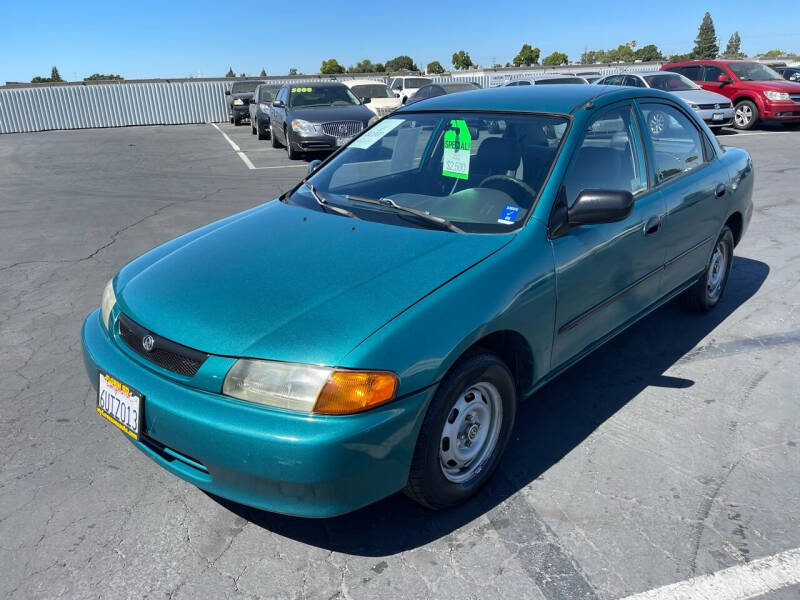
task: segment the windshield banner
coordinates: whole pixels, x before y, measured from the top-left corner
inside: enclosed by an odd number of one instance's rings
[[[443,173],[444,176],[462,179],[467,179],[469,175],[470,154],[471,144],[471,136],[467,125],[464,120],[451,120],[451,126],[444,134]]]

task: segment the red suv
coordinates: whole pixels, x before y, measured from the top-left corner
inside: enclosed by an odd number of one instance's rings
[[[800,123],[800,83],[788,81],[771,68],[758,62],[742,60],[693,60],[666,64],[660,69],[680,73],[709,91],[715,92],[730,98],[734,106],[734,126],[739,129],[750,129],[760,120]]]

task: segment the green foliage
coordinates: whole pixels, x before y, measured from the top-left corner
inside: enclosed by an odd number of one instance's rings
[[[675,62],[689,60],[693,58],[693,53],[689,53],[681,54],[675,54],[668,56],[667,60],[671,62]]]
[[[63,81],[56,66],[52,66],[50,80],[53,82],[61,82]]]
[[[31,83],[38,83],[61,82],[65,81],[61,77],[56,66],[52,66],[51,73],[50,77],[46,77],[36,76],[32,78]]]
[[[334,58],[332,58],[323,61],[321,67],[320,72],[323,74],[336,74],[345,72],[345,68]]]
[[[465,50],[460,50],[452,55],[451,61],[454,69],[459,70],[463,70],[468,69],[475,66],[470,57],[468,52],[463,51]]]
[[[116,74],[105,74],[95,73],[85,78],[84,77],[84,81],[110,80],[121,80],[125,79],[121,76]]]
[[[248,77],[247,76],[245,72],[242,72],[239,76],[239,77],[244,78]]]
[[[266,77],[267,75],[265,68],[262,68],[261,72],[260,73],[260,77]]]
[[[232,68],[231,66],[225,76],[225,77],[230,78],[235,78],[235,73]]]
[[[727,43],[725,50],[721,56],[725,58],[744,58],[745,54],[741,52],[741,39],[737,30],[730,37]]]
[[[664,57],[657,46],[653,44],[649,44],[635,51],[635,59],[643,61],[643,62],[660,61],[664,59]]]
[[[774,49],[766,52],[760,55],[766,58],[774,58],[786,56],[790,54],[789,52],[782,50],[778,49]]]
[[[389,60],[385,62],[385,71],[389,72],[406,71],[417,71],[419,70],[412,58],[406,55],[401,55]]]
[[[568,57],[566,53],[555,51],[543,59],[542,64],[545,66],[556,66],[568,64]]]
[[[297,68],[291,68],[290,67],[288,75],[297,75],[298,73],[298,72]]]
[[[352,66],[348,67],[347,71],[351,73],[363,73],[384,72],[384,65],[381,63],[372,63],[370,59],[365,59]]]
[[[530,44],[523,44],[520,51],[513,59],[513,64],[518,67],[523,66],[530,66],[536,64],[538,64],[540,55],[540,48],[532,48]]]
[[[706,12],[700,25],[692,54],[693,58],[700,59],[715,59],[719,53],[719,48],[714,25],[710,13]]]
[[[441,74],[445,72],[445,70],[439,61],[433,61],[427,64],[426,71],[429,74]]]

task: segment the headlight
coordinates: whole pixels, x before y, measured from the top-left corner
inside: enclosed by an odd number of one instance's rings
[[[789,100],[790,98],[789,94],[785,92],[771,91],[764,91],[764,95],[771,100]]]
[[[231,369],[224,380],[223,394],[258,404],[308,413],[339,415],[363,412],[393,399],[397,384],[397,378],[393,373],[381,371],[358,371],[340,370],[319,366],[247,359],[239,359]]]
[[[244,104],[243,100],[241,99],[234,99],[232,103],[233,105],[240,106]]]
[[[695,104],[697,103],[689,102],[689,106],[694,110],[699,110],[699,105]]]
[[[316,132],[315,126],[311,123],[300,119],[294,119],[291,123],[292,130],[302,134],[306,134],[310,133],[312,134]]]
[[[269,104],[267,103],[260,103],[259,106],[261,110],[267,112],[269,109]]]
[[[113,277],[106,285],[102,293],[101,306],[101,316],[103,324],[108,328],[110,328],[110,315],[112,310],[116,303],[116,299],[113,287]]]

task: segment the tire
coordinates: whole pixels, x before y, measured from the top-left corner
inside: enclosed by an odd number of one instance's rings
[[[241,124],[241,117],[237,116],[234,116],[233,118],[233,122],[234,126],[240,126]]]
[[[256,128],[258,140],[266,140],[270,135],[270,130],[262,127],[257,120]]]
[[[257,130],[257,126],[252,122],[252,118],[251,121],[251,133],[252,135],[256,135],[258,133]]]
[[[277,138],[274,131],[273,131],[271,125],[270,128],[270,135],[271,147],[274,148],[279,148],[282,146],[281,145]]]
[[[517,403],[515,383],[507,365],[493,354],[482,351],[462,359],[451,370],[443,380],[428,410],[418,438],[407,484],[404,492],[415,501],[431,509],[437,510],[457,505],[464,502],[477,493],[490,477],[499,463],[512,433]]]
[[[299,152],[293,149],[290,139],[288,131],[284,128],[284,133],[286,141],[287,156],[289,160],[296,160],[301,158],[302,154]]]
[[[230,124],[234,124],[234,117],[232,116],[231,115],[229,119],[230,123]]]
[[[742,100],[735,105],[734,112],[734,126],[736,129],[747,130],[752,129],[759,120],[759,116],[758,109],[754,102],[747,100]]]
[[[689,288],[681,295],[680,300],[684,308],[691,312],[702,313],[710,311],[721,299],[728,281],[733,260],[734,240],[733,233],[729,227],[724,226],[717,240],[706,268],[696,283]]]

